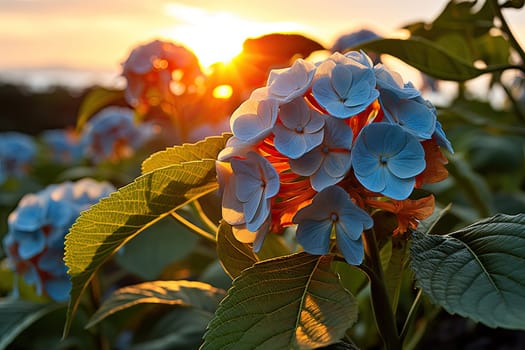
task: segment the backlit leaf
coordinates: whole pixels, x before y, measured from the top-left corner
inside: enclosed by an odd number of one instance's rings
[[[313,256],[305,252],[258,263],[243,272],[234,282],[226,297],[221,303],[214,318],[209,324],[202,349],[305,349],[310,349],[337,343],[344,335],[346,331],[357,319],[357,304],[355,298],[341,286],[338,276],[330,270],[331,256]]]
[[[525,214],[510,216],[500,214],[465,227],[458,231],[445,235],[430,235],[414,232],[411,246],[412,266],[419,284],[432,301],[442,306],[450,313],[456,313],[492,327],[502,327],[512,329],[525,329]]]
[[[203,140],[193,144],[184,144],[180,146],[171,147],[153,154],[142,163],[142,172],[143,174],[154,170],[160,168],[183,162],[199,159],[216,159],[218,154],[225,146],[226,142],[231,135],[226,133],[221,136],[208,137]]]
[[[65,331],[66,335],[70,324],[72,316],[77,308],[80,296],[99,267],[123,245],[139,233],[192,200],[217,189],[215,169],[215,160],[192,161],[165,167],[138,177],[134,182],[123,187],[109,197],[102,200],[90,209],[82,213],[66,237],[65,250],[65,260],[72,283],[71,296]]]
[[[124,98],[124,90],[113,90],[101,87],[97,87],[90,91],[87,96],[84,97],[78,113],[77,120],[77,129],[81,130],[84,125],[89,119],[91,117],[103,108],[120,100]]]
[[[106,300],[92,317],[86,327],[91,327],[99,322],[108,316],[125,309],[140,304],[159,304],[176,305],[192,307],[213,313],[221,300],[224,296],[225,292],[208,284],[200,282],[180,280],[181,281],[158,281],[148,282],[121,288],[116,291]]]
[[[252,249],[251,245],[239,241],[234,237],[231,226],[225,222],[221,222],[217,235],[217,253],[221,263],[228,274],[233,278],[234,278],[240,275],[242,271],[250,267],[254,264],[259,261],[259,259]]]

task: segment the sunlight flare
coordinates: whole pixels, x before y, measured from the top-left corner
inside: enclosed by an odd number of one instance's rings
[[[255,37],[274,32],[296,32],[304,30],[302,25],[292,22],[259,22],[242,18],[232,13],[224,12],[213,12],[197,7],[173,3],[165,4],[164,12],[178,22],[161,33],[165,37],[178,42],[186,46],[196,54],[204,68],[218,62],[227,63],[242,51],[244,41],[250,37]]]

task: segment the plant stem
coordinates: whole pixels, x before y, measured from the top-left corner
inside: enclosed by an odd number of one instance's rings
[[[175,212],[172,212],[171,214],[173,218],[190,229],[204,238],[210,241],[215,243],[216,242],[216,238],[215,234],[213,234],[203,229],[189,221],[185,218],[179,214]]]
[[[508,39],[511,44],[513,48],[514,48],[521,58],[522,64],[525,64],[525,52],[518,43],[502,13],[501,9],[498,3],[498,0],[491,0],[491,4],[495,15],[501,22],[501,30],[508,35]]]
[[[98,310],[101,304],[101,299],[102,301],[100,282],[97,274],[95,274],[90,284],[90,300],[93,308],[96,312]],[[95,338],[97,343],[97,347],[101,350],[109,350],[110,348],[108,341],[101,333],[100,329],[101,325],[98,325],[93,334]]]
[[[400,335],[401,343],[404,340],[407,334],[409,329],[413,322],[414,321],[417,310],[418,309],[421,302],[422,296],[422,289],[418,289],[418,291],[407,316]]]
[[[507,97],[511,103],[515,113],[517,116],[522,122],[525,121],[525,116],[522,112],[518,103],[510,90],[500,79],[499,84],[507,95]]]
[[[401,350],[401,342],[398,333],[395,318],[390,303],[388,293],[385,286],[383,272],[380,259],[378,246],[373,229],[364,231],[363,239],[365,251],[365,262],[362,266],[367,273],[370,280],[372,307],[379,333],[384,343],[385,349],[390,350]]]
[[[218,231],[218,227],[205,213],[198,199],[194,200],[191,204],[195,210],[204,225],[212,232],[216,232]]]

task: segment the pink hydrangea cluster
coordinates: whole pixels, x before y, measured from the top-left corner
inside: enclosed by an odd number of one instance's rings
[[[259,251],[267,232],[281,232],[285,226],[297,225],[296,238],[305,251],[314,254],[327,254],[333,237],[348,264],[360,264],[363,258],[362,232],[374,225],[370,213],[377,209],[390,211],[398,216],[399,226],[395,232],[404,232],[417,225],[417,221],[433,210],[434,201],[427,198],[423,201],[409,199],[413,189],[427,183],[439,181],[448,175],[444,166],[446,160],[440,150],[441,146],[453,151],[437,119],[435,109],[411,83],[404,83],[400,75],[379,64],[374,65],[366,53],[353,51],[345,54],[335,53],[325,60],[316,64],[299,59],[289,68],[274,70],[270,73],[266,86],[256,90],[231,116],[230,125],[233,135],[217,159],[217,172],[223,195],[222,206],[224,220],[232,226],[236,238],[243,242],[252,243],[255,251]]]

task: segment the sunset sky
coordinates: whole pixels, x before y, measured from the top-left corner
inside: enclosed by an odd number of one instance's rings
[[[209,64],[216,60],[226,60],[240,51],[243,39],[273,32],[295,32],[303,34],[328,46],[340,35],[364,26],[386,36],[390,36],[402,25],[420,20],[431,21],[442,9],[448,1],[403,0],[399,1],[375,0],[358,1],[344,0],[303,0],[299,1],[267,0],[263,1],[213,0],[185,0],[179,1],[155,0],[0,0],[0,71],[27,68],[65,67],[93,70],[117,71],[133,47],[156,38],[166,38],[185,45],[194,51],[204,64]],[[525,36],[525,10],[509,10],[504,13],[523,44]]]

